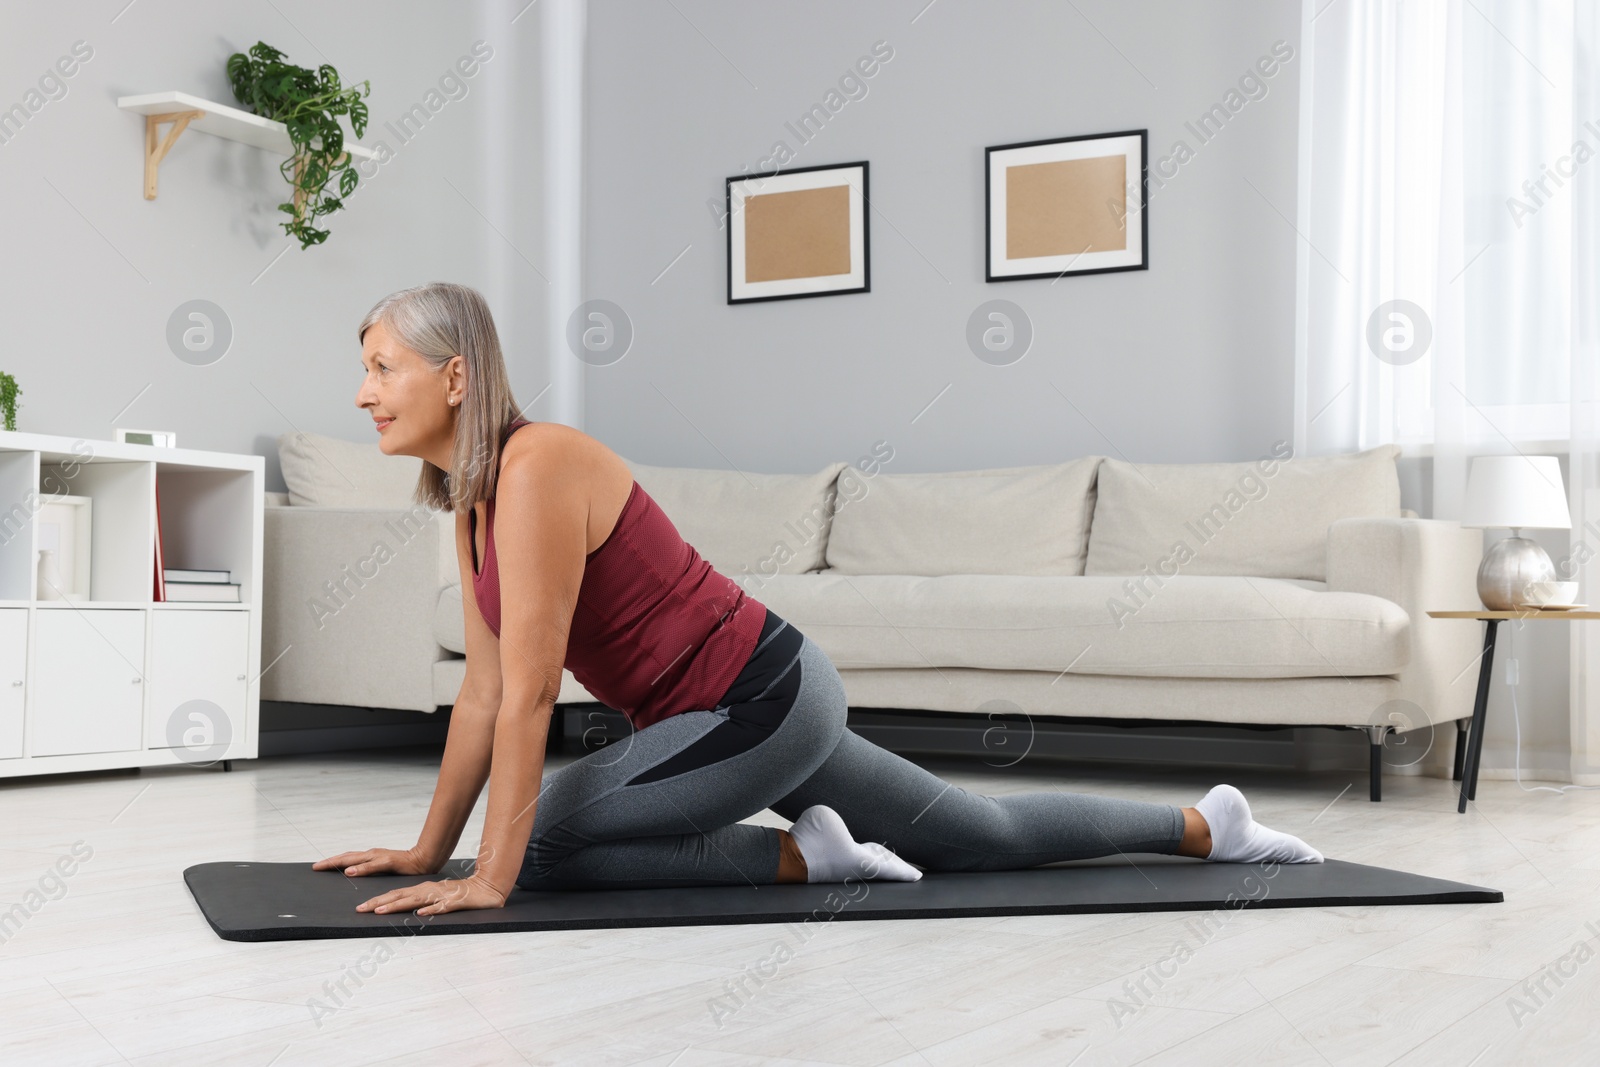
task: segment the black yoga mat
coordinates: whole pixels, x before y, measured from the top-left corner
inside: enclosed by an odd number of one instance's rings
[[[1503,902],[1500,890],[1344,861],[1291,865],[1217,864],[1181,857],[1153,856],[1133,862],[1117,857],[1003,872],[932,873],[915,882],[867,882],[540,892],[514,890],[506,907],[421,916],[409,911],[382,915],[355,911],[355,905],[394,888],[467,875],[474,861],[455,858],[433,877],[386,875],[348,877],[338,871],[313,871],[309,863],[211,862],[188,867],[183,876],[205,918],[220,937],[235,942],[577,929],[1047,914],[1205,910],[1213,909]]]

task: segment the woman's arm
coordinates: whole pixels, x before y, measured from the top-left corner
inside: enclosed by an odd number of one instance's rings
[[[474,690],[472,700],[483,700],[465,720],[478,725],[458,735],[453,721],[445,761],[423,836],[432,856],[447,855],[483,783],[482,756],[485,730],[490,736],[489,802],[476,867],[470,877],[391,890],[357,906],[358,911],[416,910],[418,915],[505,905],[525,860],[540,790],[548,728],[560,687],[568,634],[585,568],[591,468],[571,438],[552,437],[535,427],[515,435],[506,448],[496,490],[496,550],[502,619],[498,644],[498,705],[492,720],[484,709],[492,703]],[[470,563],[464,578],[464,600],[471,601]],[[468,672],[472,672],[473,644],[469,635]]]
[[[585,570],[592,460],[583,451],[579,435],[565,435],[557,423],[547,433],[539,424],[521,431],[508,442],[497,483],[495,525],[501,616],[499,644],[500,704],[495,718],[488,806],[475,879],[508,897],[525,857],[540,789],[548,727],[559,694],[569,632]]]
[[[438,871],[453,852],[489,775],[502,686],[496,638],[480,614],[473,590],[471,563],[471,535],[466,511],[456,513],[456,546],[462,586],[466,659],[465,676],[452,711],[447,740],[432,804],[414,851],[432,873]]]

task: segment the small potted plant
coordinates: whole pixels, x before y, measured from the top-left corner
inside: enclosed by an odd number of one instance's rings
[[[16,431],[16,425],[17,397],[21,392],[13,376],[8,373],[0,372],[0,413],[3,413],[4,431]]]
[[[315,227],[315,220],[340,209],[358,184],[359,176],[344,148],[344,132],[337,117],[348,114],[356,139],[362,136],[368,123],[368,108],[362,98],[370,93],[370,81],[346,89],[336,69],[325,63],[314,71],[285,61],[285,54],[259,41],[245,53],[234,53],[227,62],[227,73],[235,97],[253,113],[284,123],[295,151],[279,168],[294,190],[292,200],[279,205],[279,210],[289,214],[291,220],[282,224],[287,234],[298,239],[303,249],[326,240],[329,231]],[[337,196],[325,192],[337,176]]]

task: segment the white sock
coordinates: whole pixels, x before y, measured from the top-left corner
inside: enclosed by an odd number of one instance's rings
[[[868,880],[917,881],[923,873],[882,845],[874,842],[859,843],[854,840],[842,818],[833,808],[823,805],[813,805],[804,811],[789,829],[806,863],[809,883],[840,882],[851,876]]]
[[[1205,859],[1217,862],[1256,862],[1269,860],[1284,863],[1324,863],[1323,854],[1295,836],[1268,828],[1256,822],[1242,793],[1232,785],[1220,784],[1211,789],[1195,806],[1208,825],[1213,843],[1212,850]]]

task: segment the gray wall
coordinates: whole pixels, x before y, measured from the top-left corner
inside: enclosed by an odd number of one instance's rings
[[[807,470],[863,454],[880,437],[896,449],[890,470],[919,471],[1042,463],[1095,452],[1146,461],[1251,459],[1291,434],[1296,194],[1297,62],[1291,62],[1205,146],[1187,129],[1282,39],[1298,51],[1298,5],[1290,0],[1184,5],[1086,0],[1076,3],[897,0],[869,5],[842,0],[756,7],[695,0],[663,4],[594,0],[590,12],[588,231],[586,237],[588,295],[621,304],[637,332],[626,358],[587,373],[587,430],[627,456],[649,463],[775,471]],[[1196,153],[1150,201],[1149,271],[986,284],[983,266],[984,146],[1146,126],[1152,162],[1183,138]],[[725,234],[706,202],[723,198],[725,176],[759,171],[779,139],[795,150],[791,168],[865,159],[870,162],[871,293],[728,306],[725,302]],[[994,297],[1020,304],[1037,331],[1029,355],[1010,367],[989,366],[970,353],[963,334],[970,312]],[[808,144],[785,126],[817,104],[879,39],[895,54]]]
[[[9,4],[0,10],[0,108],[17,103],[77,40],[93,54],[0,150],[0,194],[6,201],[5,257],[0,263],[0,314],[6,326],[0,368],[15,374],[23,391],[18,429],[108,440],[117,426],[175,430],[181,445],[267,455],[269,487],[281,488],[274,438],[295,428],[357,440],[373,440],[370,419],[352,403],[361,375],[355,328],[366,309],[387,291],[435,279],[457,280],[484,290],[495,310],[519,395],[533,397],[548,379],[541,362],[543,282],[528,263],[541,264],[537,11],[510,23],[522,4],[279,0],[141,2],[94,4]],[[142,199],[143,119],[115,108],[117,96],[178,89],[236,107],[225,76],[226,59],[263,39],[303,66],[331,62],[348,82],[371,79],[371,124],[362,143],[386,142],[395,153],[325,226],[333,232],[324,245],[303,251],[276,226],[289,188],[277,171],[280,156],[192,131],[184,133],[161,165],[159,198]],[[167,320],[176,307],[197,297],[220,305],[233,326],[232,347],[213,365],[180,362],[167,345]],[[419,102],[480,38],[495,52],[426,122],[406,144],[384,127]]]

